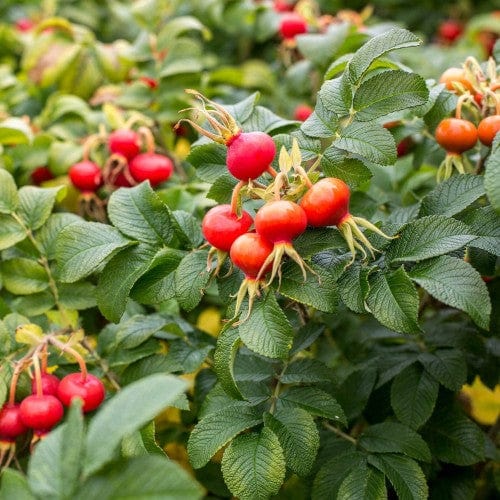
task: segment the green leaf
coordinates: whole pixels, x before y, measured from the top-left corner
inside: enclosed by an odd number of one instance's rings
[[[338,125],[338,116],[333,112],[327,109],[320,95],[318,96],[314,112],[309,117],[301,126],[301,131],[308,136],[319,138],[328,138],[335,135]]]
[[[0,214],[9,214],[13,212],[17,209],[19,202],[17,187],[15,182],[11,174],[2,168],[0,168]]]
[[[408,223],[401,230],[398,238],[392,241],[387,250],[386,255],[386,259],[393,262],[416,261],[427,259],[448,253],[463,247],[475,239],[470,229],[463,223],[457,220],[440,215],[430,215]]]
[[[389,328],[400,333],[406,333],[413,334],[421,331],[418,321],[419,296],[416,288],[410,279],[402,266],[398,269],[390,273],[386,273],[378,272],[370,276],[370,289],[366,301],[369,309],[378,321]]]
[[[149,246],[144,244],[139,245],[124,249],[114,256],[106,265],[100,276],[96,291],[96,295],[97,303],[102,313],[107,319],[116,323],[124,313],[127,301],[130,291],[135,283],[149,268],[152,260],[155,254],[155,250]]]
[[[208,254],[206,250],[194,251],[186,255],[179,264],[175,272],[175,279],[176,297],[181,307],[187,311],[190,311],[196,307],[200,301],[210,278],[210,273],[207,269],[207,260]]]
[[[19,200],[18,213],[26,226],[32,230],[37,230],[45,223],[50,216],[56,200],[65,195],[66,189],[62,186],[51,188],[41,188],[33,186],[23,186],[19,191]]]
[[[306,259],[317,253],[327,249],[340,248],[345,248],[345,241],[338,230],[335,228],[310,228],[300,235],[293,243],[294,247],[302,258]]]
[[[338,285],[341,298],[346,306],[353,311],[361,314],[366,312],[365,301],[369,291],[369,286],[368,277],[371,269],[361,265],[359,262],[354,262],[351,266],[347,267],[338,281]]]
[[[114,192],[110,197],[108,205],[108,216],[115,227],[128,237],[154,245],[168,245],[174,234],[169,211],[167,207],[153,190],[148,182],[144,182],[132,188],[121,188]]]
[[[346,420],[343,409],[331,395],[324,391],[315,387],[288,387],[279,396],[277,403],[277,409],[286,411],[289,408],[301,408],[305,410],[310,414],[337,421],[341,423],[345,424]]]
[[[75,214],[63,212],[61,213],[53,213],[36,234],[36,239],[39,243],[41,247],[43,255],[44,255],[50,260],[54,260],[56,257],[56,245],[58,236],[64,228],[75,222],[82,222],[81,218]]]
[[[420,217],[437,214],[450,217],[462,211],[484,194],[484,188],[483,177],[476,175],[456,175],[442,182],[423,198],[420,208],[419,215]]]
[[[52,498],[61,500],[71,498],[77,489],[81,471],[81,463],[83,455],[84,433],[84,423],[81,408],[81,403],[78,399],[71,407],[65,423],[50,432],[48,436],[37,445],[28,465],[28,482],[32,491],[36,492],[38,497]]]
[[[6,249],[25,239],[27,236],[26,230],[17,222],[9,215],[5,215],[0,212],[0,250]]]
[[[206,195],[207,198],[213,200],[219,204],[229,204],[231,201],[231,194],[233,190],[237,183],[237,181],[232,175],[228,174],[226,168],[226,173],[217,178],[213,183]]]
[[[219,334],[217,341],[217,346],[214,355],[214,370],[217,375],[218,381],[226,392],[232,397],[236,399],[244,399],[238,387],[234,377],[234,363],[235,357],[241,342],[237,328],[233,328],[231,324],[227,324]]]
[[[484,435],[481,429],[473,422],[465,416],[460,408],[446,404],[438,404],[435,412],[429,421],[423,429],[422,433],[432,452],[436,459],[446,463],[450,463],[461,466],[473,465],[484,460]]]
[[[458,391],[466,383],[467,373],[467,366],[465,357],[463,353],[457,349],[436,349],[433,353],[425,352],[419,355],[419,360],[430,374],[441,384],[453,391]]]
[[[377,371],[375,368],[363,367],[354,371],[346,377],[335,394],[338,401],[343,409],[348,420],[352,420],[360,415],[365,407],[372,392],[377,378]]]
[[[287,467],[300,476],[307,476],[313,466],[319,447],[319,434],[313,418],[307,411],[299,408],[285,408],[277,411],[273,414],[268,413],[264,414],[264,422],[266,427],[272,430],[277,437],[283,451]]]
[[[492,206],[498,215],[500,215],[500,137],[498,133],[492,145],[490,154],[485,164],[484,186],[488,198]]]
[[[130,349],[138,346],[144,342],[165,326],[168,322],[166,319],[158,314],[150,314],[148,315],[135,315],[120,324],[115,334],[117,346],[124,349]]]
[[[370,164],[385,165],[392,165],[396,160],[396,147],[394,139],[390,132],[380,124],[373,122],[354,122],[342,129],[340,137],[333,142],[333,146],[352,154],[363,161]]]
[[[201,226],[199,220],[189,213],[181,210],[176,210],[172,212],[174,228],[176,234],[179,239],[190,248],[196,248],[203,243],[204,239],[203,235],[201,231]]]
[[[223,174],[227,173],[226,158],[227,147],[221,144],[211,142],[211,143],[198,146],[191,148],[190,153],[186,159],[190,163],[196,168],[196,175],[202,180],[206,182],[212,183]]]
[[[173,376],[161,374],[155,374],[144,378],[127,386],[103,404],[89,424],[86,442],[86,452],[83,463],[84,475],[88,476],[97,471],[106,463],[112,459],[118,446],[123,438],[143,426],[176,400],[183,393],[186,386],[185,382]]]
[[[62,282],[75,282],[87,276],[98,269],[106,260],[110,258],[123,248],[133,243],[133,242],[123,237],[119,231],[109,225],[93,222],[82,222],[72,223],[61,231],[56,244],[56,258],[58,262],[59,278]]]
[[[480,275],[472,266],[463,260],[448,256],[441,256],[434,259],[417,264],[410,272],[410,277],[430,294],[442,303],[461,310],[467,313],[479,327],[488,330],[491,310],[491,303],[487,287]]]
[[[264,427],[259,434],[253,433],[239,436],[233,440],[225,451],[221,464],[222,471],[225,482],[233,495],[242,500],[264,500],[278,493],[285,478],[286,469],[284,455],[277,437],[269,428]]]
[[[335,455],[322,466],[314,479],[311,496],[312,500],[338,499],[338,495],[339,489],[344,480],[352,471],[357,469],[365,463],[365,458],[361,452],[350,449]]]
[[[391,387],[391,405],[398,419],[403,423],[414,429],[421,427],[430,417],[434,409],[438,394],[439,388],[438,382],[417,362],[407,367],[396,376],[393,381]]]
[[[18,500],[36,500],[36,497],[32,493],[29,488],[26,476],[20,472],[11,468],[4,468],[1,473],[0,478],[0,500],[7,500],[13,499]]]
[[[330,144],[323,152],[320,164],[321,168],[326,176],[339,178],[344,181],[350,186],[357,186],[369,180],[372,176],[372,172],[365,166],[361,160],[346,155],[346,152]]]
[[[237,406],[223,408],[216,412],[209,413],[197,423],[190,435],[187,448],[191,464],[196,469],[200,468],[207,464],[211,457],[220,449],[240,433],[257,425],[262,422],[262,417],[253,407],[240,404]]]
[[[208,355],[214,348],[212,344],[208,343],[193,343],[183,340],[178,340],[180,341],[171,342],[167,358],[174,364],[178,364],[181,366],[184,373],[191,373],[199,369],[201,365],[205,360]]]
[[[322,85],[318,95],[325,109],[340,116],[344,116],[349,114],[351,108],[352,98],[352,92],[351,85],[348,78],[342,76],[334,79],[325,81]]]
[[[370,121],[397,111],[409,109],[426,103],[429,93],[424,79],[420,76],[414,73],[409,73],[405,71],[395,70],[397,71],[386,71],[379,73],[365,81],[355,91],[353,103],[353,108],[356,112],[355,119],[359,121]]]
[[[386,475],[394,488],[400,500],[420,500],[428,498],[428,488],[424,474],[418,464],[412,459],[401,455],[389,454],[384,454],[380,455],[369,455],[368,460],[370,464],[374,466]]]
[[[82,486],[75,497],[71,497],[75,500],[87,500],[91,498],[99,498],[99,500],[116,500],[120,498],[138,499],[179,500],[200,500],[205,496],[202,487],[180,466],[176,462],[158,454],[135,457],[129,460],[116,463],[113,467],[89,478]]]
[[[274,293],[270,292],[263,298],[255,301],[252,311],[249,317],[239,325],[239,334],[241,339],[248,348],[262,355],[272,358],[286,358],[293,342],[293,328],[282,310],[278,304]]]
[[[385,500],[387,497],[387,492],[384,474],[363,462],[358,465],[342,482],[338,491],[337,500]]]
[[[373,62],[378,58],[390,51],[403,48],[420,45],[421,40],[407,30],[397,28],[392,29],[374,37],[366,43],[354,54],[349,63],[347,69],[350,79],[353,84],[357,84],[363,77]]]
[[[59,300],[60,304],[64,307],[68,309],[84,310],[97,306],[95,292],[96,287],[91,282],[84,282],[68,283],[70,284],[62,283],[58,284]]]
[[[315,383],[324,382],[331,382],[333,376],[330,368],[320,361],[315,359],[302,358],[304,359],[298,359],[290,363],[285,369],[283,373],[280,377],[280,381],[284,384]]]
[[[471,246],[482,249],[499,257],[500,257],[500,218],[490,205],[476,210],[468,211],[462,220],[469,226],[474,234],[479,236],[478,238],[471,242]]]
[[[295,263],[292,263],[283,265],[283,272],[280,290],[281,294],[300,303],[313,307],[318,310],[323,312],[332,313],[336,310],[338,302],[338,291],[335,279],[323,268],[314,264],[310,266],[318,275],[314,275],[309,272],[305,281],[300,267]]]
[[[49,285],[48,277],[46,271],[43,266],[33,259],[25,258],[16,258],[3,261],[0,264],[0,275],[3,281],[4,287],[10,292],[17,295],[26,295],[36,293],[45,290]]]
[[[431,462],[431,456],[430,451],[427,445],[420,435],[410,428],[402,424],[394,422],[385,422],[369,426],[361,435],[358,442],[360,446],[372,453],[402,453],[417,460]]]
[[[24,119],[13,117],[11,117],[4,120],[0,123],[0,144],[12,145],[32,143],[33,138],[33,133],[28,123]]]

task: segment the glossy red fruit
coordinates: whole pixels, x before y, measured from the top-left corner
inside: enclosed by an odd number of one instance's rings
[[[240,269],[244,273],[246,278],[252,279],[256,279],[258,274],[266,260],[272,252],[274,247],[272,243],[266,240],[260,235],[256,233],[245,233],[237,238],[233,243],[230,250],[230,258],[234,265]]]
[[[101,404],[105,397],[105,389],[101,380],[92,374],[87,374],[85,380],[81,373],[72,373],[61,379],[58,389],[58,398],[65,406],[69,406],[73,398],[78,397],[83,401],[83,412],[89,412],[95,410]]]
[[[128,129],[119,129],[109,134],[108,141],[108,147],[111,153],[115,153],[120,154],[128,160],[130,160],[140,153],[140,143],[141,145],[140,136],[135,131]]]
[[[491,146],[496,135],[500,130],[500,115],[493,115],[482,119],[478,126],[478,137],[481,142],[482,143],[487,146]]]
[[[308,224],[313,227],[332,226],[337,226],[350,216],[349,211],[350,189],[342,180],[335,178],[324,178],[313,185],[305,194],[300,202],[300,205],[306,214]]]
[[[258,131],[252,132],[241,132],[230,139],[227,143],[227,153],[226,164],[229,171],[234,177],[240,180],[246,181],[257,178],[267,170],[274,158],[276,153],[276,147],[272,137],[265,133]]]
[[[449,19],[444,21],[439,25],[438,30],[438,35],[441,40],[448,43],[453,43],[462,35],[463,31],[463,25],[458,21],[453,19]]]
[[[242,211],[240,216],[233,213],[229,204],[214,206],[206,213],[202,221],[202,231],[205,238],[212,246],[222,251],[229,252],[232,244],[242,234],[247,233],[253,222],[252,218],[248,212]]]
[[[54,176],[50,170],[47,166],[40,166],[36,168],[31,172],[31,179],[34,185],[40,186],[44,182],[54,179]]]
[[[91,161],[86,160],[75,164],[70,167],[68,174],[73,185],[78,189],[82,191],[92,192],[97,190],[97,189],[102,183],[102,175],[101,170],[98,165]]]
[[[279,28],[279,32],[282,37],[286,39],[294,38],[296,36],[307,32],[308,29],[306,20],[299,14],[295,12],[291,12],[283,14],[280,20]]]
[[[138,182],[149,180],[152,186],[155,186],[169,179],[174,170],[173,162],[168,157],[154,153],[142,153],[133,158],[129,164],[129,171],[133,178]]]
[[[0,440],[10,441],[27,431],[27,427],[22,422],[20,414],[20,406],[16,404],[12,404],[6,403],[0,410]]]
[[[257,233],[267,240],[273,243],[289,243],[295,238],[304,232],[307,226],[307,219],[306,214],[302,208],[297,204],[291,201],[285,200],[278,200],[269,202],[262,206],[257,212],[255,219],[255,228]]]
[[[294,119],[301,121],[305,121],[313,112],[313,110],[309,105],[305,104],[298,104],[294,110]]]
[[[286,0],[274,0],[273,7],[276,12],[289,12],[293,11],[295,5],[291,2],[287,2]]]
[[[47,395],[52,395],[56,396],[58,387],[60,381],[58,377],[52,374],[46,373],[42,373],[41,376],[42,390],[42,394]],[[37,394],[37,387],[36,380],[34,377],[31,384],[32,394]]]
[[[478,137],[477,127],[471,122],[467,120],[455,118],[444,118],[438,125],[435,131],[435,136],[437,143],[449,153],[454,153],[459,154],[472,148],[476,144]]]
[[[397,145],[396,150],[397,148],[397,156],[400,157],[407,155],[411,150],[414,144],[413,139],[409,136],[400,141]]]
[[[29,395],[20,403],[20,416],[22,421],[25,426],[33,429],[44,430],[49,430],[57,424],[63,418],[64,410],[61,401],[56,397],[52,395]]]

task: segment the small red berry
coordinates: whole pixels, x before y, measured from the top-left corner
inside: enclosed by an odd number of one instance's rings
[[[299,121],[304,121],[312,114],[313,110],[309,105],[305,104],[300,104],[295,108],[294,113],[294,119],[298,120]]]
[[[134,158],[140,151],[140,136],[135,131],[128,129],[120,129],[112,132],[108,138],[108,144],[109,150],[113,153],[117,153],[123,155],[128,160]]]
[[[49,430],[57,424],[62,419],[64,412],[62,404],[57,397],[50,395],[29,395],[20,403],[20,416],[22,421],[25,426],[33,429],[44,430]]]
[[[6,403],[0,410],[0,440],[10,441],[27,431],[27,428],[22,421],[20,414],[20,406],[17,404],[12,404]]]
[[[308,29],[306,20],[299,14],[295,12],[292,12],[283,14],[280,21],[279,30],[281,36],[286,39],[290,39],[296,36],[307,32]]]
[[[21,18],[15,21],[15,27],[18,31],[22,32],[26,32],[30,31],[34,28],[35,24],[31,19],[27,18]]]
[[[171,159],[162,155],[154,153],[142,153],[132,159],[129,165],[129,171],[133,178],[138,182],[149,180],[152,186],[155,186],[169,179],[175,169]]]
[[[225,204],[213,207],[206,213],[202,221],[202,231],[205,238],[212,246],[228,253],[234,241],[241,235],[247,232],[253,222],[252,216],[243,210],[240,216],[233,213],[230,205]]]
[[[476,144],[478,137],[478,132],[476,126],[471,122],[467,120],[455,118],[444,118],[438,125],[435,131],[435,137],[438,144],[448,152],[459,154],[471,149]]]
[[[500,130],[500,115],[493,115],[482,119],[478,126],[478,137],[481,142],[482,143],[487,146],[491,146],[495,137]]]
[[[72,373],[61,379],[58,389],[58,398],[65,406],[69,406],[73,398],[78,397],[83,401],[83,412],[89,412],[95,410],[101,404],[105,397],[105,389],[101,380],[92,374],[87,374],[84,379],[82,373]]]
[[[453,43],[462,35],[463,31],[463,25],[458,21],[453,19],[449,19],[442,22],[439,26],[438,31],[438,35],[441,40],[447,43]]]
[[[227,142],[227,151],[226,164],[229,171],[234,177],[240,180],[246,181],[257,178],[265,172],[271,164],[276,154],[276,147],[272,137],[265,133],[258,131],[252,132],[242,132],[236,135]]]
[[[31,172],[31,179],[34,185],[40,186],[44,182],[54,179],[54,176],[50,170],[47,166],[40,166],[36,168]]]
[[[272,243],[266,240],[260,235],[256,233],[245,233],[237,238],[231,246],[230,255],[231,260],[235,266],[241,269],[247,279],[255,280],[266,260],[272,252],[274,247]]]
[[[57,389],[60,381],[58,377],[52,374],[51,374],[45,372],[41,374],[42,394],[45,395],[52,395],[57,396]],[[32,394],[37,394],[37,386],[36,379],[34,378],[31,385],[32,389]]]
[[[87,191],[94,192],[102,183],[102,175],[101,170],[98,165],[91,161],[85,160],[84,161],[77,163],[70,167],[69,172],[69,176],[72,183],[76,188],[82,191]]]

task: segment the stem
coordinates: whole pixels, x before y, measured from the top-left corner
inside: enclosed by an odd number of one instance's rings
[[[274,179],[278,175],[277,171],[271,166],[269,166],[266,170],[267,174],[268,172]]]
[[[10,385],[8,405],[14,405],[15,401],[16,389],[18,380],[21,373],[24,369],[28,360],[32,356],[35,349],[31,348],[28,353],[15,364],[14,370],[11,381]]]
[[[327,422],[324,422],[324,427],[329,430],[333,432],[338,436],[354,444],[355,445],[357,445],[357,440],[351,436],[345,433],[336,427],[332,425]]]
[[[122,388],[121,387],[115,377],[113,373],[110,371],[108,363],[102,358],[98,354],[90,345],[85,338],[80,342],[89,352],[101,368],[105,377],[106,377],[114,388],[118,391]]]
[[[61,315],[61,317],[65,323],[70,324],[69,318],[67,316],[64,307],[60,304],[59,295],[56,283],[50,268],[48,260],[42,248],[35,238],[30,228],[25,225],[23,220],[19,217],[17,213],[13,212],[9,215],[22,227],[30,241],[40,255],[39,262],[42,266],[47,274],[49,287],[54,298],[55,304]]]
[[[273,414],[276,408],[276,403],[278,398],[281,391],[282,386],[281,377],[283,376],[286,369],[288,367],[289,361],[286,361],[284,364],[282,369],[280,373],[277,378],[277,383],[274,389],[273,394],[271,398],[272,402],[269,411],[269,413]]]
[[[154,153],[155,147],[155,142],[154,137],[150,129],[144,126],[140,126],[142,127],[139,127],[138,131],[140,135],[144,139],[146,150],[149,153]]]
[[[231,202],[231,213],[237,215],[238,215],[238,209],[239,195],[242,188],[246,183],[245,181],[240,180],[233,189],[232,193]]]
[[[40,361],[38,356],[38,352],[35,352],[32,358],[35,374],[36,391],[36,395],[39,397],[43,395],[42,381],[41,374]]]
[[[72,355],[76,360],[79,365],[82,376],[82,381],[85,382],[87,375],[87,369],[85,361],[81,355],[74,349],[58,340],[55,336],[48,336],[47,340],[63,352],[66,352]]]

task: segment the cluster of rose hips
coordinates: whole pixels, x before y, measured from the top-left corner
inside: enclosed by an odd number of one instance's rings
[[[238,180],[232,194],[231,203],[215,206],[206,213],[202,222],[202,231],[206,240],[213,247],[209,253],[209,269],[214,254],[217,254],[217,271],[228,254],[232,263],[242,271],[245,277],[237,294],[235,310],[236,317],[244,299],[248,295],[248,315],[256,296],[260,295],[260,290],[270,284],[276,276],[281,280],[281,262],[286,255],[299,265],[306,280],[306,270],[316,274],[305,262],[293,246],[293,240],[303,233],[308,226],[315,227],[336,226],[345,239],[351,252],[353,262],[358,249],[367,258],[366,249],[373,256],[374,248],[359,227],[364,227],[384,237],[389,238],[381,230],[365,219],[351,215],[349,211],[350,188],[341,180],[336,178],[325,178],[318,180],[319,175],[314,171],[318,163],[311,166],[307,172],[302,165],[302,159],[298,143],[294,140],[290,153],[283,147],[279,155],[279,173],[271,165],[276,155],[276,147],[271,135],[258,131],[243,132],[234,119],[221,105],[209,100],[198,92],[187,90],[201,101],[203,108],[200,112],[210,125],[213,131],[207,130],[191,120],[186,120],[202,135],[227,146],[226,166],[230,174]],[[244,194],[249,198],[261,198],[264,202],[253,217],[241,208]],[[270,177],[268,184],[261,184],[266,181]]]
[[[62,419],[64,415],[64,406],[68,407],[74,398],[79,398],[82,402],[82,411],[86,413],[98,409],[105,397],[105,389],[101,380],[95,376],[87,372],[85,361],[77,351],[61,341],[54,335],[47,335],[42,338],[23,358],[16,362],[11,381],[8,401],[0,409],[0,465],[8,465],[14,457],[16,439],[30,431],[33,433],[32,444],[47,435]],[[69,353],[77,359],[81,371],[69,374],[60,379],[55,375],[47,371],[48,343],[54,346],[62,352]],[[16,391],[19,377],[24,370],[32,373],[31,394],[23,398],[21,402],[16,402]],[[30,331],[34,325],[26,325],[18,328]]]
[[[439,168],[437,176],[439,181],[449,178],[455,170],[459,173],[473,172],[473,168],[463,154],[475,146],[478,140],[485,146],[490,148],[496,135],[500,129],[500,96],[498,92],[500,88],[496,71],[496,65],[493,59],[488,60],[486,73],[474,57],[468,57],[462,68],[450,68],[445,71],[440,78],[440,83],[445,84],[446,88],[459,96],[454,116],[443,119],[438,125],[435,131],[435,138],[437,142],[446,152],[446,156]],[[466,119],[462,117],[466,111],[471,119]]]

